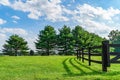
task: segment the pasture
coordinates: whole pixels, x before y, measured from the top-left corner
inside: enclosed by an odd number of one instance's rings
[[[0,56],[0,80],[119,80],[120,76],[120,64],[111,64],[111,66],[112,67],[108,68],[108,72],[102,72],[101,67],[102,65],[100,64],[92,63],[91,66],[88,66],[88,61],[86,61],[83,63],[75,58],[77,57],[75,56],[15,56],[17,57],[11,56]],[[100,59],[99,57],[95,57],[95,59]]]

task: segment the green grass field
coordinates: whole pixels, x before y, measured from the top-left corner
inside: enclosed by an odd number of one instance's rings
[[[89,67],[87,61],[86,61],[83,63],[78,60],[77,60],[75,56],[21,56],[17,57],[7,56],[1,56],[0,59],[0,80],[120,80],[120,64],[112,64],[110,68],[108,68],[108,72],[106,73],[101,71],[101,66],[100,64],[92,63],[91,67],[90,65]]]

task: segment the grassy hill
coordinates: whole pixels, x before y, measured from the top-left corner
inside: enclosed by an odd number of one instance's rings
[[[87,61],[84,62],[86,63],[83,63],[77,60],[75,56],[21,56],[17,57],[9,56],[1,56],[0,59],[0,80],[119,80],[120,74],[120,64],[112,64],[110,68],[109,68],[107,73],[101,71],[101,66],[100,64],[92,63],[91,67],[90,65],[89,67]]]

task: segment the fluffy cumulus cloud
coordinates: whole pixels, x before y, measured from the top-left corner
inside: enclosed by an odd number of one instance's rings
[[[8,38],[9,36],[10,35],[15,34],[17,34],[23,36],[27,35],[27,32],[24,30],[20,28],[0,28],[0,39],[1,37],[0,44],[1,42],[0,47],[1,50],[4,43],[5,45],[5,42]],[[8,35],[6,34],[10,34]]]
[[[24,29],[18,28],[0,28],[0,33],[2,33],[7,34],[5,33],[14,34],[23,35],[27,35],[28,34]]]
[[[29,48],[33,50],[36,50],[35,45],[35,43],[34,43],[37,39],[37,34],[36,34],[29,32],[29,34],[28,35],[23,37],[28,43]]]
[[[87,20],[82,24],[84,27],[84,28],[93,33],[95,33],[107,38],[108,33],[114,28],[112,28],[110,27],[104,23],[100,23],[96,21],[94,21],[87,19],[89,20]]]
[[[0,4],[11,7],[12,8],[15,10],[24,11],[22,12],[26,12],[30,13],[28,15],[29,18],[38,20],[41,16],[47,17],[45,18],[47,19],[55,22],[56,21],[66,21],[70,20],[66,17],[62,15],[64,14],[62,9],[63,7],[61,4],[61,0],[27,0],[24,2],[21,0],[15,0],[12,2],[11,2],[8,0],[5,1],[3,0],[0,2]]]
[[[94,7],[90,5],[86,4],[81,5],[77,6],[75,10],[74,11],[66,10],[65,9],[66,13],[67,13],[72,16],[72,19],[79,23],[79,24],[89,31],[92,32],[96,33],[104,37],[106,37],[111,30],[116,29],[112,26],[110,25],[113,24],[115,25],[115,21],[112,19],[114,19],[116,15],[120,15],[120,11],[119,9],[115,9],[111,7],[107,9],[103,9],[102,7]],[[111,22],[113,23],[110,23]]]
[[[7,21],[0,18],[0,25],[5,24]]]
[[[0,0],[0,4],[5,5],[5,6],[10,5],[10,4],[9,0]]]
[[[5,44],[5,42],[9,37],[10,35],[15,34],[19,35],[19,36],[24,38],[28,43],[29,48],[35,50],[35,44],[34,43],[37,38],[37,34],[36,36],[35,34],[25,30],[21,28],[0,28],[0,39],[1,37],[0,41],[1,45],[0,43],[0,51],[2,48],[3,44]],[[9,34],[9,35],[8,36],[8,34]]]
[[[113,17],[118,14],[120,14],[120,10],[118,9],[114,9],[111,7],[107,9],[106,10],[101,7],[94,7],[87,4],[83,4],[85,5],[79,5],[77,8],[76,13],[80,13],[81,15],[85,15],[93,18],[98,17],[96,18],[101,18],[105,20],[112,20],[112,16]]]
[[[67,9],[65,8],[63,9],[65,13],[71,16],[70,20],[71,20],[76,23],[80,25],[87,30],[94,33],[101,35],[103,37],[107,37],[107,36],[111,30],[116,29],[118,29],[120,24],[118,23],[120,16],[120,11],[119,9],[115,9],[111,7],[107,8],[109,9],[104,9],[101,7],[95,7],[88,4],[82,4],[84,5],[79,5],[73,10]]]

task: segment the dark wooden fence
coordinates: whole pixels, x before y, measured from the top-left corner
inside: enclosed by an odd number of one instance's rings
[[[89,67],[91,64],[91,62],[98,63],[98,64],[102,64],[102,71],[108,72],[107,71],[107,67],[110,67],[110,63],[120,63],[120,61],[116,61],[120,58],[120,52],[110,52],[110,47],[120,47],[120,44],[109,44],[109,41],[103,41],[101,46],[97,46],[86,48],[84,48],[76,50],[77,52],[77,59],[81,60],[83,63],[85,59],[86,61],[87,59],[88,63]],[[101,56],[102,60],[101,58],[101,61],[96,60],[92,60],[91,57],[92,56]],[[93,53],[92,51],[96,49],[100,49],[101,51],[101,53]],[[114,55],[115,57],[111,59],[110,60],[110,55]],[[83,55],[88,55],[88,57],[87,58]]]

